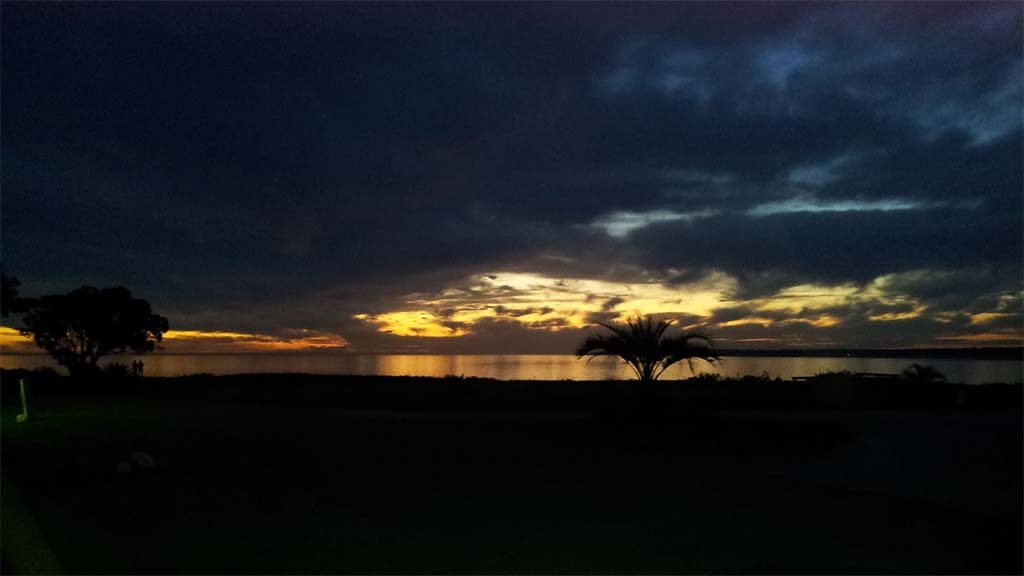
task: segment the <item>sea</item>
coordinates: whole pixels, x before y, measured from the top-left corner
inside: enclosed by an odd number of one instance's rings
[[[137,359],[143,360],[145,376],[176,376],[205,373],[218,375],[260,373],[292,373],[358,375],[457,376],[494,378],[501,380],[576,380],[581,381],[634,378],[631,369],[616,358],[603,357],[581,360],[572,355],[457,355],[279,354],[155,354],[139,358],[128,356],[113,357],[106,362],[129,364]],[[948,381],[972,384],[997,383],[1018,383],[1024,381],[1024,361],[1014,360],[943,358],[778,357],[741,356],[725,356],[715,366],[696,361],[693,373],[684,361],[666,371],[662,379],[685,379],[697,374],[716,373],[724,376],[765,375],[787,379],[833,371],[842,371],[897,374],[913,363],[930,365],[946,376]],[[58,368],[50,356],[5,354],[0,357],[0,367],[7,369],[49,367]]]

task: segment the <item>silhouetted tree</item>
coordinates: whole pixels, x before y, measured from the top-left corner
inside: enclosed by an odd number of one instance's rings
[[[125,287],[100,289],[83,287],[66,294],[45,296],[33,301],[31,308],[23,319],[22,334],[33,336],[35,343],[51,355],[74,376],[96,372],[99,358],[129,350],[140,354],[152,351],[169,327],[167,318],[151,313],[150,303],[133,297]]]
[[[918,384],[927,384],[946,381],[946,376],[931,366],[914,363],[909,366],[902,371],[902,377],[907,381]]]
[[[0,272],[0,316],[6,317],[11,313],[21,313],[26,311],[31,306],[32,300],[21,298],[18,293],[18,286],[20,286],[20,281],[14,277],[8,277]]]
[[[695,358],[711,363],[718,360],[712,341],[706,336],[694,333],[666,336],[666,332],[672,322],[649,317],[645,319],[638,316],[635,320],[628,320],[625,325],[612,323],[597,323],[611,332],[611,334],[589,336],[576,351],[577,357],[618,356],[632,368],[640,381],[647,382],[657,380],[666,369],[685,359],[693,372]]]

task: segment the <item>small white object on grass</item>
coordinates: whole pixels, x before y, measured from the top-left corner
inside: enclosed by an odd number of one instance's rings
[[[142,451],[138,451],[131,454],[130,459],[133,466],[140,469],[151,469],[156,467],[156,461],[155,457],[148,453]]]

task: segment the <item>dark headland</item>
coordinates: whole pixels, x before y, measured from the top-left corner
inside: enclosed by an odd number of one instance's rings
[[[25,525],[20,541],[3,540],[5,574],[48,566],[74,573],[1021,573],[1021,385],[971,386],[862,379],[850,374],[830,374],[803,381],[706,378],[641,385],[636,382],[508,382],[483,379],[280,375],[200,376],[75,382],[52,375],[6,370],[2,375],[4,526]],[[17,424],[19,379],[28,379],[29,420]]]

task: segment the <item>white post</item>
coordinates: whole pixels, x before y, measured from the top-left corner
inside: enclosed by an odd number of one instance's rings
[[[20,395],[22,410],[21,414],[17,414],[16,421],[19,423],[24,422],[28,419],[28,415],[27,402],[25,388],[25,383],[24,379],[19,379]]]

